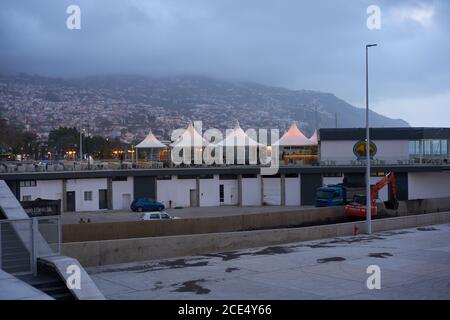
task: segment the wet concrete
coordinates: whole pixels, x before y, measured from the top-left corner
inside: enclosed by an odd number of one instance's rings
[[[172,291],[173,292],[188,292],[193,293],[198,295],[207,294],[211,292],[211,290],[203,287],[198,283],[202,283],[205,282],[205,279],[199,279],[197,280],[192,280],[183,282],[180,287]],[[178,286],[181,284],[174,284],[171,286]]]
[[[285,254],[293,252],[293,250],[289,247],[278,246],[274,246],[272,247],[268,247],[256,252],[253,252],[252,255],[268,255]]]
[[[345,261],[346,259],[342,257],[331,257],[327,258],[317,259],[317,263],[321,263],[322,265],[322,263],[337,262]]]
[[[438,231],[440,230],[433,227],[421,227],[416,229],[419,231]]]
[[[225,252],[214,254],[208,254],[204,256],[207,257],[214,257],[221,258],[223,262],[224,261],[228,261],[238,259],[242,257],[243,256],[253,256],[268,255],[287,254],[293,252],[293,250],[291,247],[281,246],[271,246],[273,247],[268,247],[255,252],[241,252],[239,251]]]
[[[377,233],[371,236],[365,235],[328,239],[220,253],[213,255],[135,263],[131,264],[90,268],[88,272],[108,299],[221,299],[230,300],[263,299],[384,299],[388,300],[405,299],[450,299],[450,245],[450,226],[446,224],[425,228],[435,232],[420,232],[415,228],[399,231]],[[366,286],[367,276],[367,267],[375,263],[380,266],[382,273],[382,290],[369,290]]]
[[[393,255],[391,253],[383,252],[381,253],[369,253],[369,255],[367,256],[374,258],[383,258],[383,259],[388,257],[392,257]]]
[[[207,266],[208,262],[201,258],[191,258],[189,259],[184,258],[173,260],[165,260],[155,263],[143,264],[121,268],[113,268],[109,269],[107,268],[101,272],[133,272],[140,273],[156,271],[163,270],[184,268],[191,267],[200,267]]]

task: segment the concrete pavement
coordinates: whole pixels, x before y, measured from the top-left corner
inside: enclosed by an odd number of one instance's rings
[[[106,297],[112,299],[294,299],[450,299],[450,224],[378,233],[371,236],[364,235],[329,239],[201,256],[89,268],[87,271]],[[378,265],[381,271],[381,290],[368,290],[366,283],[368,276],[366,268],[371,265]]]

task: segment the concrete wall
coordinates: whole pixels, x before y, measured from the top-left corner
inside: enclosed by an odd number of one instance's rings
[[[101,178],[99,179],[67,179],[67,191],[75,191],[76,207],[76,211],[92,211],[99,210],[99,190],[107,189],[107,178]],[[84,192],[92,190],[92,201],[84,201]]]
[[[353,152],[353,147],[357,141],[321,141],[320,146],[320,160],[332,160],[336,161],[336,164],[349,164],[350,159],[355,161],[356,157]],[[405,160],[409,158],[409,141],[405,140],[373,140],[377,147],[377,153],[374,157],[392,163],[396,163],[397,160]]]
[[[20,187],[21,199],[22,201],[24,196],[31,196],[31,200],[35,200],[37,198],[56,200],[62,200],[62,180],[36,180],[36,187]]]
[[[267,205],[281,205],[281,183],[280,178],[263,178],[263,202]]]
[[[314,223],[318,223],[322,221],[333,221],[342,220],[345,216],[344,207],[335,207],[333,208],[317,208],[294,211],[217,217],[213,217],[192,219],[178,219],[167,221],[141,221],[106,223],[78,224],[73,224],[63,225],[62,230],[63,242],[71,242],[136,238],[174,235],[208,233],[226,232],[267,228],[271,228],[283,226],[294,226]]]
[[[445,198],[425,199],[421,199],[404,201],[400,201],[398,210],[398,214],[402,216],[407,215],[420,214],[434,212],[439,212],[450,211],[450,196]]]
[[[445,172],[421,173],[408,173],[408,196],[410,200],[417,199],[424,199],[433,198],[450,197],[450,172]]]
[[[190,189],[196,189],[196,179],[178,179],[173,175],[171,180],[157,180],[157,200],[164,203],[168,208],[170,199],[172,202],[172,207],[180,206],[185,207],[190,207]]]
[[[64,243],[62,248],[63,254],[78,259],[83,266],[95,266],[174,257],[197,255],[265,246],[352,235],[355,226],[362,232],[365,228],[365,222],[358,222],[354,223],[345,223],[334,225],[327,225],[299,228],[236,232],[177,236],[116,240]],[[450,212],[403,217],[378,220],[373,220],[372,227],[374,232],[378,232],[413,227],[446,223],[450,222]]]
[[[243,178],[242,181],[242,205],[245,206],[260,206],[261,204],[261,178]]]
[[[112,198],[113,210],[130,210],[130,203],[128,203],[128,199],[133,200],[133,177],[127,177],[127,181],[112,181]]]

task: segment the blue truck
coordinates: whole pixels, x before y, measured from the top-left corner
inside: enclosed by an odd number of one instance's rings
[[[315,207],[325,207],[342,206],[354,200],[355,195],[365,194],[365,187],[348,187],[342,184],[337,185],[331,185],[327,186],[319,187],[316,192]]]

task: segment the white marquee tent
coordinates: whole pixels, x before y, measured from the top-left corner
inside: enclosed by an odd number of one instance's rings
[[[138,159],[138,149],[150,149],[151,151],[150,158],[151,160],[159,160],[159,150],[162,149],[167,148],[167,146],[159,141],[154,135],[150,129],[149,133],[146,137],[146,138],[137,145],[136,146],[136,159]],[[156,159],[155,159],[155,155],[154,150],[158,150]]]
[[[200,147],[205,146],[208,144],[207,143],[203,138],[199,132],[195,129],[192,123],[191,122],[188,126],[177,140],[170,144],[171,147]]]
[[[316,129],[314,133],[309,139],[314,145],[318,145],[318,133]]]
[[[154,135],[150,129],[150,131],[149,133],[144,140],[137,145],[136,144],[136,148],[140,149],[151,148],[157,148],[155,149],[162,148],[166,148],[167,146],[159,141]]]
[[[290,128],[277,142],[273,143],[273,145],[283,147],[292,147],[313,146],[318,144],[316,143],[315,143],[306,137],[298,128],[294,120]]]
[[[225,147],[250,147],[248,146],[256,147],[261,146],[263,145],[259,143],[247,135],[240,126],[239,122],[237,121],[234,129],[228,132],[227,136],[221,141],[217,143],[217,145]]]

